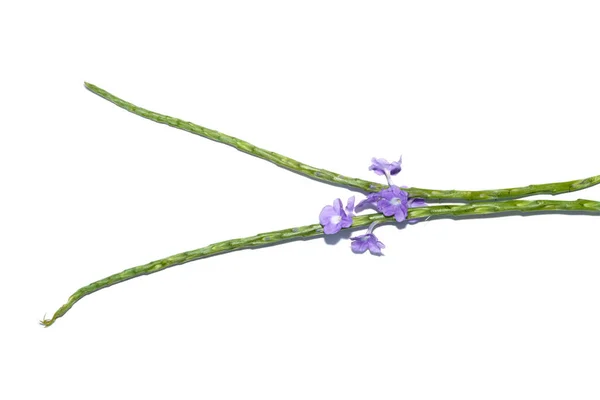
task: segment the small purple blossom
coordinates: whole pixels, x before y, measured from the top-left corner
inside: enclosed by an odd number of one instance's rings
[[[396,186],[390,186],[390,187],[374,193],[369,193],[366,198],[357,204],[356,209],[359,210],[368,205],[373,205],[377,211],[381,212],[386,216],[394,215],[397,221],[400,222],[406,218],[408,212],[408,208],[413,208],[427,206],[425,200],[421,198],[409,198],[407,192]],[[416,222],[416,220],[412,220],[408,222]]]
[[[353,195],[348,201],[346,208],[346,210],[344,210],[341,200],[339,198],[334,200],[333,206],[325,206],[322,210],[319,216],[319,219],[325,234],[334,234],[338,232],[343,228],[347,228],[351,226],[353,219],[353,215],[355,199]]]
[[[374,171],[378,175],[385,175],[389,186],[393,185],[391,178],[392,175],[398,174],[401,170],[402,156],[398,161],[394,161],[390,163],[387,160],[383,159],[372,158],[372,163],[368,169]]]
[[[389,188],[381,191],[381,198],[377,203],[377,210],[387,216],[394,216],[397,222],[401,222],[406,219],[408,208],[408,194],[396,186],[392,186]]]
[[[372,163],[368,170],[374,171],[378,175],[387,175],[388,173],[392,176],[398,174],[401,170],[402,156],[398,161],[394,161],[390,163],[385,159],[379,158],[372,158]]]
[[[375,221],[369,227],[366,234],[360,235],[356,237],[351,237],[352,242],[351,245],[352,251],[356,253],[364,253],[367,249],[374,255],[382,255],[381,249],[385,248],[385,245],[381,242],[378,239],[372,232],[374,228],[379,222]]]
[[[364,253],[368,249],[372,254],[377,255],[382,255],[381,249],[385,248],[385,245],[381,242],[378,239],[374,234],[368,233],[360,236],[349,238],[352,240],[351,247],[354,252],[359,253]]]
[[[397,221],[400,222],[406,218],[408,209],[408,194],[395,185],[375,193],[370,193],[365,200],[361,201],[357,206],[357,208],[361,208],[368,204],[373,204],[378,211],[383,213],[386,216],[390,216],[394,215]]]

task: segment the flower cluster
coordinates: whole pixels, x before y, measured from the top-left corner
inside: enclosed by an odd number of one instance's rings
[[[409,208],[426,206],[424,199],[414,198],[409,198],[408,193],[392,183],[391,176],[398,174],[401,170],[402,157],[398,161],[388,162],[384,159],[373,158],[369,169],[380,175],[385,175],[388,182],[389,187],[374,193],[369,193],[367,197],[356,205],[356,212],[370,206],[386,216],[393,216],[398,223],[406,220]],[[351,227],[355,210],[354,204],[355,200],[354,196],[349,199],[345,209],[340,198],[335,200],[332,206],[325,206],[320,213],[319,219],[325,234],[336,234],[343,228]],[[363,253],[368,249],[373,255],[381,255],[381,249],[386,248],[372,232],[377,222],[373,222],[365,234],[350,238],[352,242],[351,247],[354,252]],[[416,221],[410,219],[411,223]]]

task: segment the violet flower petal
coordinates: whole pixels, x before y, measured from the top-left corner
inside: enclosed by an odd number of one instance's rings
[[[390,164],[384,159],[378,159],[374,157],[373,157],[371,161],[373,163],[369,166],[369,170],[371,170],[377,174],[378,175],[384,175],[385,173],[386,167]]]
[[[385,246],[382,242],[378,241],[376,237],[372,234],[373,240],[368,240],[368,247],[370,252],[375,255],[380,255],[382,254],[381,249],[385,248]]]
[[[394,162],[390,163],[389,168],[389,172],[391,176],[398,174],[401,170],[402,156],[400,156],[399,160]]]
[[[346,215],[342,217],[341,223],[341,227],[343,228],[347,228],[351,226],[353,222],[353,220],[352,216]]]
[[[348,200],[347,204],[345,208],[346,212],[350,214],[354,212],[355,206],[355,196],[351,196]]]
[[[394,215],[397,222],[401,222],[405,220],[407,216],[407,210],[405,209],[399,208]]]
[[[337,222],[339,223],[331,223],[324,225],[323,230],[324,233],[327,234],[333,234],[338,233],[341,229],[342,225],[341,222]]]
[[[368,241],[364,240],[359,236],[360,237],[354,237],[350,239],[352,240],[351,247],[352,251],[356,253],[364,253],[368,248]]]
[[[321,225],[325,225],[329,223],[332,217],[333,217],[337,214],[331,205],[326,205],[322,210],[319,216],[319,220]]]
[[[333,204],[333,208],[336,213],[340,213],[343,207],[342,208],[342,203],[340,199],[338,198],[336,199],[335,199]]]

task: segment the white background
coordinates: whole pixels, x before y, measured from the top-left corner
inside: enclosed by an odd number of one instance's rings
[[[596,399],[600,397],[600,267],[598,260],[599,217],[557,215],[428,221],[400,230],[388,225],[375,231],[387,246],[384,257],[352,254],[347,239],[331,246],[318,239],[212,257],[120,284],[85,298],[47,330],[36,324],[47,312],[50,316],[79,287],[129,267],[222,240],[317,222],[321,207],[352,192],[301,177],[223,145],[131,115],[87,91],[82,84],[87,80],[137,105],[213,128],[310,164],[367,180],[382,180],[367,170],[371,156],[405,159],[397,184],[440,189],[488,189],[576,179],[599,174],[600,90],[600,5],[595,1],[287,2],[123,2],[37,1],[3,5],[0,13],[1,55],[0,199],[2,272],[0,290],[2,317],[0,356],[2,398],[350,399]],[[600,187],[560,197],[600,199]]]

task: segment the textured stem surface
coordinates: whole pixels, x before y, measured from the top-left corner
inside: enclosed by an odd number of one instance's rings
[[[193,133],[215,141],[229,145],[241,151],[271,162],[279,166],[321,181],[345,186],[363,191],[374,192],[384,189],[387,185],[349,177],[330,171],[310,166],[277,153],[260,148],[240,139],[192,123],[144,109],[121,99],[90,83],[85,83],[85,87],[92,92],[126,110],[148,119]],[[503,199],[513,199],[532,195],[545,194],[555,195],[584,189],[600,183],[600,175],[589,178],[565,182],[534,185],[522,187],[492,190],[473,191],[451,190],[441,190],[417,188],[402,188],[412,197],[417,197],[432,201],[452,200],[471,201],[493,201]]]
[[[49,326],[66,313],[75,303],[91,293],[110,286],[139,276],[151,274],[179,264],[215,255],[248,248],[255,248],[298,239],[315,237],[323,235],[323,230],[321,224],[313,224],[300,227],[264,233],[249,237],[218,242],[202,248],[181,253],[143,265],[127,269],[121,272],[92,283],[79,289],[69,298],[67,302],[56,311],[51,319],[45,319],[41,321],[42,325]],[[528,213],[545,211],[554,213],[571,212],[600,213],[600,202],[585,200],[568,201],[542,200],[529,201],[521,200],[513,200],[499,202],[458,205],[442,205],[409,209],[408,219],[417,219],[431,217],[474,216],[494,214],[506,212],[517,212]],[[394,217],[385,217],[381,214],[370,214],[354,217],[353,223],[350,229],[365,228],[375,221],[394,223]]]
[[[411,197],[423,198],[430,201],[457,200],[462,200],[470,202],[481,201],[494,201],[520,198],[529,196],[545,194],[555,195],[577,191],[594,186],[600,183],[600,175],[578,180],[544,184],[539,184],[522,187],[510,188],[491,190],[471,191],[451,190],[440,190],[424,189],[412,187],[408,189],[402,189],[408,192]]]
[[[271,162],[279,166],[306,176],[322,181],[355,188],[365,191],[378,191],[388,186],[359,179],[348,177],[329,171],[313,167],[302,163],[277,153],[260,148],[242,140],[211,129],[207,128],[176,118],[164,115],[138,107],[117,97],[94,85],[89,83],[84,83],[87,89],[122,108],[135,114],[159,123],[165,124],[233,147],[240,151]]]

